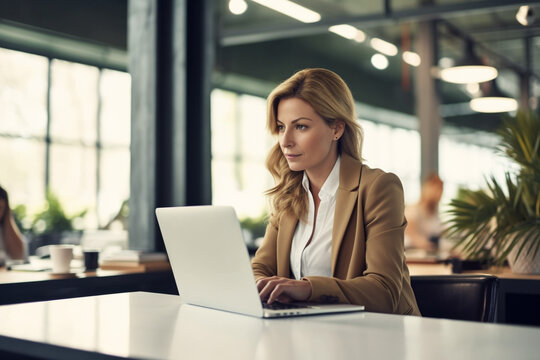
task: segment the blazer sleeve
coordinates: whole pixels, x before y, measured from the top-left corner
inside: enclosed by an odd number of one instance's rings
[[[267,226],[263,241],[252,260],[252,269],[256,280],[265,277],[269,277],[277,275],[277,241],[278,227],[274,217],[272,217]]]
[[[391,313],[395,312],[400,301],[403,279],[404,246],[403,241],[406,224],[404,213],[403,189],[399,178],[394,174],[381,172],[363,189],[359,188],[358,206],[363,206],[363,211],[358,211],[355,241],[364,241],[359,233],[364,232],[365,240],[365,270],[346,279],[323,277],[305,277],[312,284],[312,293],[310,301],[321,302],[336,302],[362,304],[370,311]],[[353,256],[362,256],[359,244],[354,244],[353,251]]]

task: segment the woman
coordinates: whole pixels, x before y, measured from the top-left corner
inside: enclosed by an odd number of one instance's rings
[[[442,230],[442,225],[439,216],[438,207],[443,191],[443,182],[436,173],[432,173],[426,178],[422,184],[420,199],[418,203],[405,208],[405,212],[408,223],[405,233],[405,244],[407,248],[421,249],[430,252],[437,252],[439,240]]]
[[[5,260],[5,254],[12,259],[22,259],[24,255],[24,248],[22,236],[15,222],[9,206],[8,194],[0,185],[0,261],[2,264]]]
[[[310,301],[322,303],[340,302],[365,305],[367,311],[420,315],[410,283],[408,268],[405,263],[403,239],[406,222],[404,215],[403,191],[400,181],[395,175],[361,165],[362,131],[356,120],[353,98],[346,84],[337,74],[325,69],[305,69],[295,74],[277,87],[268,97],[268,126],[271,132],[277,135],[278,143],[271,149],[266,165],[275,178],[276,186],[268,191],[272,201],[272,213],[263,242],[252,261],[252,266],[262,301],[269,302]]]

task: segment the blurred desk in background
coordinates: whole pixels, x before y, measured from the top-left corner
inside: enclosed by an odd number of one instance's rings
[[[540,326],[540,275],[525,275],[512,273],[509,267],[493,268],[483,270],[463,271],[463,274],[487,274],[499,277],[499,294],[497,306],[497,315],[496,322],[501,323],[505,323]],[[418,275],[448,275],[452,274],[452,265],[443,263],[426,263],[408,262],[409,271],[411,276]]]
[[[45,271],[32,272],[28,271],[12,271],[2,267],[0,271],[0,305],[67,298],[95,295],[109,294],[122,292],[141,291],[155,292],[169,294],[179,294],[171,270],[143,272],[135,269],[118,271],[98,269],[94,272],[76,272],[66,275],[55,275]]]

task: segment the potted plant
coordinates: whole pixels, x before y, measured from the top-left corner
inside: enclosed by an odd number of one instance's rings
[[[32,239],[29,244],[29,253],[34,254],[36,249],[42,246],[63,243],[72,243],[76,244],[80,240],[81,232],[75,229],[74,222],[76,219],[81,218],[86,214],[86,210],[70,216],[67,215],[61,203],[56,195],[51,191],[47,189],[46,196],[46,204],[43,210],[37,213],[32,219],[29,231]]]
[[[249,250],[253,253],[256,251],[259,245],[256,240],[264,236],[268,222],[267,220],[267,216],[264,212],[263,214],[256,218],[246,217],[240,220],[241,226],[244,232],[249,233],[247,234],[244,233],[245,240]]]
[[[505,116],[501,128],[497,130],[500,140],[499,150],[516,162],[518,166],[516,171],[505,173],[505,180],[503,185],[492,176],[486,181],[487,189],[477,191],[462,189],[458,197],[452,200],[449,207],[446,235],[458,237],[455,247],[459,247],[468,259],[481,260],[487,252],[492,265],[502,265],[507,260],[515,273],[540,273],[540,118],[532,112],[518,112],[515,117]],[[534,263],[522,265],[518,262],[529,259]]]

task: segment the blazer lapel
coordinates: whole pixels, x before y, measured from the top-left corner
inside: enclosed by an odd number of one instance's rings
[[[290,267],[290,251],[295,228],[297,224],[298,220],[297,218],[284,216],[280,224],[279,229],[277,241],[277,275],[280,276],[289,277],[291,272]]]
[[[358,188],[361,171],[361,163],[355,160],[346,154],[341,154],[340,177],[340,184],[337,193],[333,227],[332,234],[332,274],[334,275],[339,252],[343,238],[345,232],[358,197]]]

